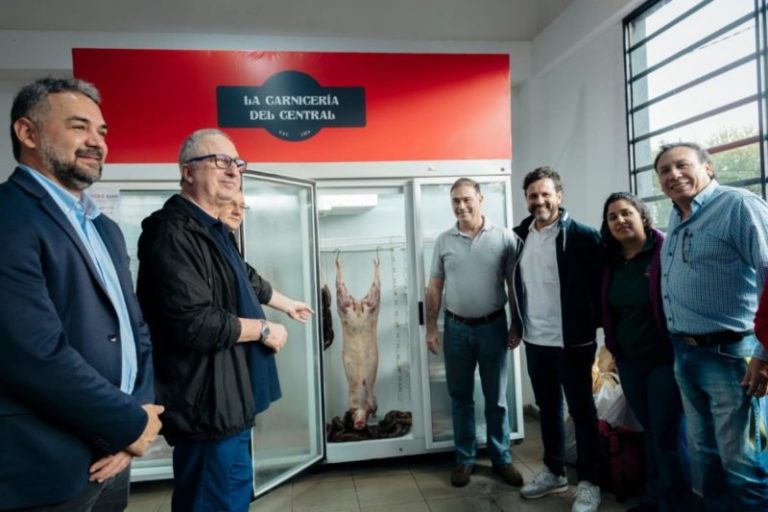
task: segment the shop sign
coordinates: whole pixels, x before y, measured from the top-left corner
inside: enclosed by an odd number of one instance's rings
[[[267,79],[261,87],[224,85],[217,87],[217,103],[218,125],[223,128],[263,128],[275,137],[288,141],[302,141],[314,136],[323,128],[354,127],[364,127],[366,123],[364,87],[323,87],[311,75],[298,71],[281,71]]]

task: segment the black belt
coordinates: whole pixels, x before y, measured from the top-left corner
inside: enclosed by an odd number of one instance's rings
[[[703,334],[678,334],[679,337],[687,344],[691,346],[709,346],[735,343],[740,341],[745,337],[753,334],[753,330],[742,331],[744,332],[725,331]]]
[[[504,315],[506,310],[501,309],[481,317],[472,318],[468,318],[457,315],[448,310],[445,311],[445,316],[452,319],[460,322],[470,326],[475,326],[484,324],[489,323],[494,320]]]

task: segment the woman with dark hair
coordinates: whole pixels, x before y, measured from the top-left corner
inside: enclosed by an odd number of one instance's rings
[[[689,485],[680,448],[680,427],[683,415],[680,393],[673,373],[673,352],[669,341],[661,299],[660,282],[660,252],[664,236],[660,231],[653,229],[648,208],[640,199],[630,193],[618,192],[610,195],[604,204],[601,231],[606,253],[602,284],[602,311],[606,345],[615,357],[622,386],[627,400],[645,432],[646,471],[647,481],[645,494],[641,503],[629,510],[633,512],[648,511],[676,511],[688,509]]]

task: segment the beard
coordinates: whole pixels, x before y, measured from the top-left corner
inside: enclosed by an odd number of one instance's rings
[[[558,213],[558,209],[550,204],[529,207],[529,213],[531,213],[537,221],[544,223],[551,221]]]
[[[82,191],[86,189],[101,178],[103,169],[103,164],[99,163],[96,169],[83,166],[79,166],[75,160],[68,161],[57,155],[55,150],[49,146],[43,150],[46,165],[59,182],[66,188],[72,190]],[[99,150],[85,150],[76,152],[76,156],[97,156],[103,159],[103,153]]]

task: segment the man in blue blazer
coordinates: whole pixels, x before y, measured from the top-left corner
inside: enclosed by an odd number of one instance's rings
[[[93,86],[78,80],[48,78],[26,86],[16,95],[11,114],[11,135],[18,166],[7,182],[0,185],[0,510],[93,511],[123,510],[127,504],[129,464],[133,456],[141,456],[159,432],[162,407],[154,405],[150,338],[132,288],[124,239],[117,225],[102,214],[84,190],[100,177],[106,150],[106,126],[99,107],[100,96]]]

